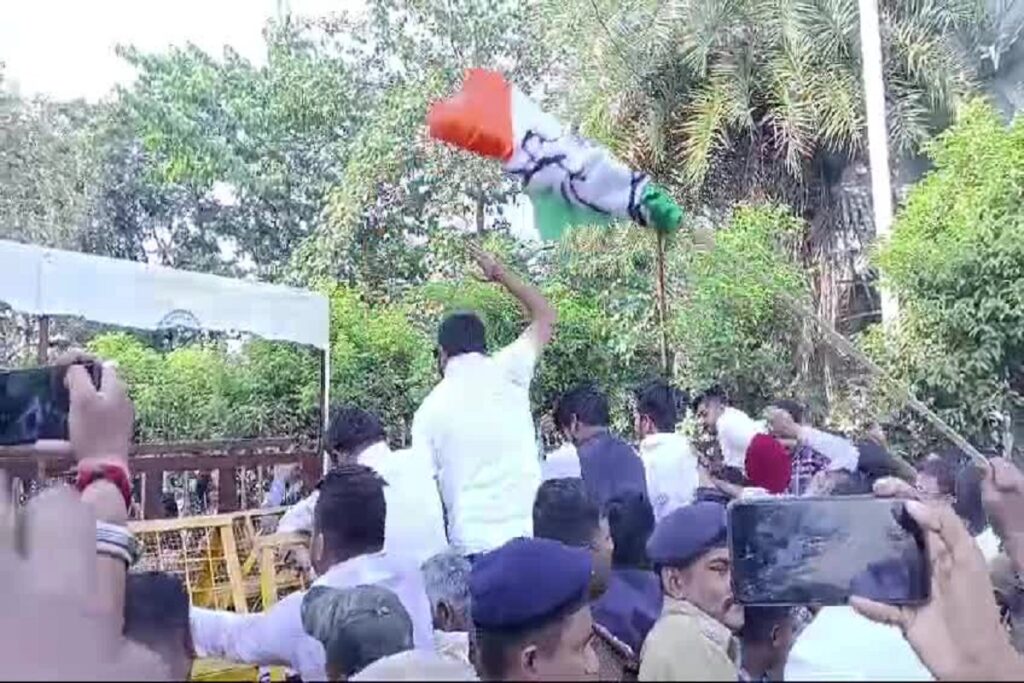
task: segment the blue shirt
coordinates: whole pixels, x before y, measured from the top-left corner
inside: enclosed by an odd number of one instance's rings
[[[592,612],[595,621],[632,649],[638,657],[645,638],[661,614],[663,601],[663,596],[660,581],[653,571],[629,568],[613,569],[607,589],[599,599],[592,603]]]
[[[629,492],[638,492],[647,497],[647,491],[644,464],[630,445],[606,431],[602,431],[577,446],[581,473],[585,488],[593,501],[598,504],[603,511],[611,499]]]

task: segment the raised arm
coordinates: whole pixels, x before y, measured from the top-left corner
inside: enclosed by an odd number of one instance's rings
[[[530,319],[530,324],[522,336],[529,336],[535,344],[536,350],[539,351],[547,345],[552,338],[557,317],[556,311],[539,290],[509,271],[493,256],[474,244],[470,244],[469,252],[481,268],[484,279],[501,285],[520,302],[527,311]]]

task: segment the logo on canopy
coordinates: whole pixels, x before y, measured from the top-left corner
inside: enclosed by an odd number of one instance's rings
[[[161,319],[157,325],[157,329],[184,328],[201,329],[201,325],[197,317],[189,311],[181,309],[177,309],[168,313]]]

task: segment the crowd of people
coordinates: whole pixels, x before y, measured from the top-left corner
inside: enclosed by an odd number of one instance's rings
[[[484,274],[523,303],[531,322],[515,343],[491,353],[481,318],[469,312],[448,315],[439,326],[436,358],[441,379],[414,416],[411,448],[392,451],[379,418],[355,406],[335,408],[325,443],[333,465],[310,494],[291,505],[277,529],[306,534],[313,583],[255,615],[191,607],[182,581],[166,574],[129,572],[138,550],[127,528],[133,409],[115,369],[105,364],[98,388],[79,365],[68,366],[70,448],[78,463],[75,490],[48,489],[16,515],[10,500],[0,500],[0,588],[9,607],[3,612],[6,677],[183,680],[199,656],[287,669],[303,680],[615,680],[1024,679],[1017,622],[1024,591],[1024,472],[996,457],[983,470],[946,453],[925,458],[918,472],[889,454],[879,434],[858,442],[815,427],[798,402],[774,401],[761,422],[730,405],[725,393],[714,387],[689,400],[662,379],[637,387],[631,408],[637,448],[612,430],[608,398],[595,386],[579,386],[563,395],[553,418],[566,443],[543,458],[539,452],[528,392],[535,368],[555,329],[555,312],[542,295],[486,253],[472,250]],[[869,495],[907,498],[906,509],[921,527],[932,571],[930,599],[921,606],[892,606],[856,597],[841,607],[744,606],[733,598],[726,503],[750,496]],[[718,442],[721,461],[702,458],[676,427],[689,410]],[[272,503],[295,497],[295,474],[281,470],[270,488]]]

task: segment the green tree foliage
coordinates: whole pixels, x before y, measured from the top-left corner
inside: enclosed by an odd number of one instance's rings
[[[677,251],[682,289],[673,300],[672,333],[678,348],[679,372],[686,385],[700,387],[716,382],[722,382],[739,401],[757,405],[767,399],[792,392],[798,379],[800,328],[779,294],[801,302],[810,298],[807,282],[793,256],[793,243],[804,227],[784,207],[766,206],[739,206],[728,225],[716,234],[716,244],[713,250],[690,249]]]
[[[904,308],[904,317],[892,338],[876,340],[874,346],[897,374],[913,383],[914,388],[957,428],[983,442],[991,443],[990,418],[993,411],[1011,412],[1024,404],[1024,218],[1021,188],[1024,184],[1024,121],[1018,119],[1008,126],[988,104],[977,100],[964,109],[957,123],[928,146],[935,167],[911,192],[898,215],[891,240],[881,249],[876,262]]]
[[[339,182],[348,145],[366,115],[359,105],[364,89],[347,61],[322,51],[285,25],[268,27],[268,64],[257,67],[228,49],[219,61],[196,48],[172,49],[168,54],[145,54],[127,47],[121,55],[140,72],[135,84],[121,92],[118,115],[122,117],[135,144],[130,151],[140,164],[141,180],[158,189],[160,198],[176,207],[165,230],[168,256],[162,260],[184,265],[220,256],[225,243],[234,246],[236,262],[251,262],[259,274],[272,279],[282,277],[289,253],[317,226],[329,189]]]
[[[854,154],[863,148],[864,113],[861,87],[857,0],[776,2],[771,0],[673,0],[666,2],[635,0],[628,2],[551,3],[546,11],[575,54],[583,81],[581,107],[620,112],[637,145],[667,162],[681,152],[681,164],[673,169],[686,184],[701,186],[718,154],[741,138],[753,140],[752,155],[781,162],[790,174],[800,177],[817,151],[824,149]],[[951,110],[956,98],[966,91],[975,67],[968,50],[971,32],[983,18],[983,4],[973,0],[938,3],[925,0],[882,2],[891,140],[898,153],[913,151]],[[569,25],[555,21],[567,14],[573,18]]]
[[[90,124],[95,108],[82,102],[54,103],[43,100],[23,100],[15,96],[0,92],[0,237],[38,243],[56,247],[77,248],[80,242],[80,230],[89,210],[98,164],[90,145]]]

